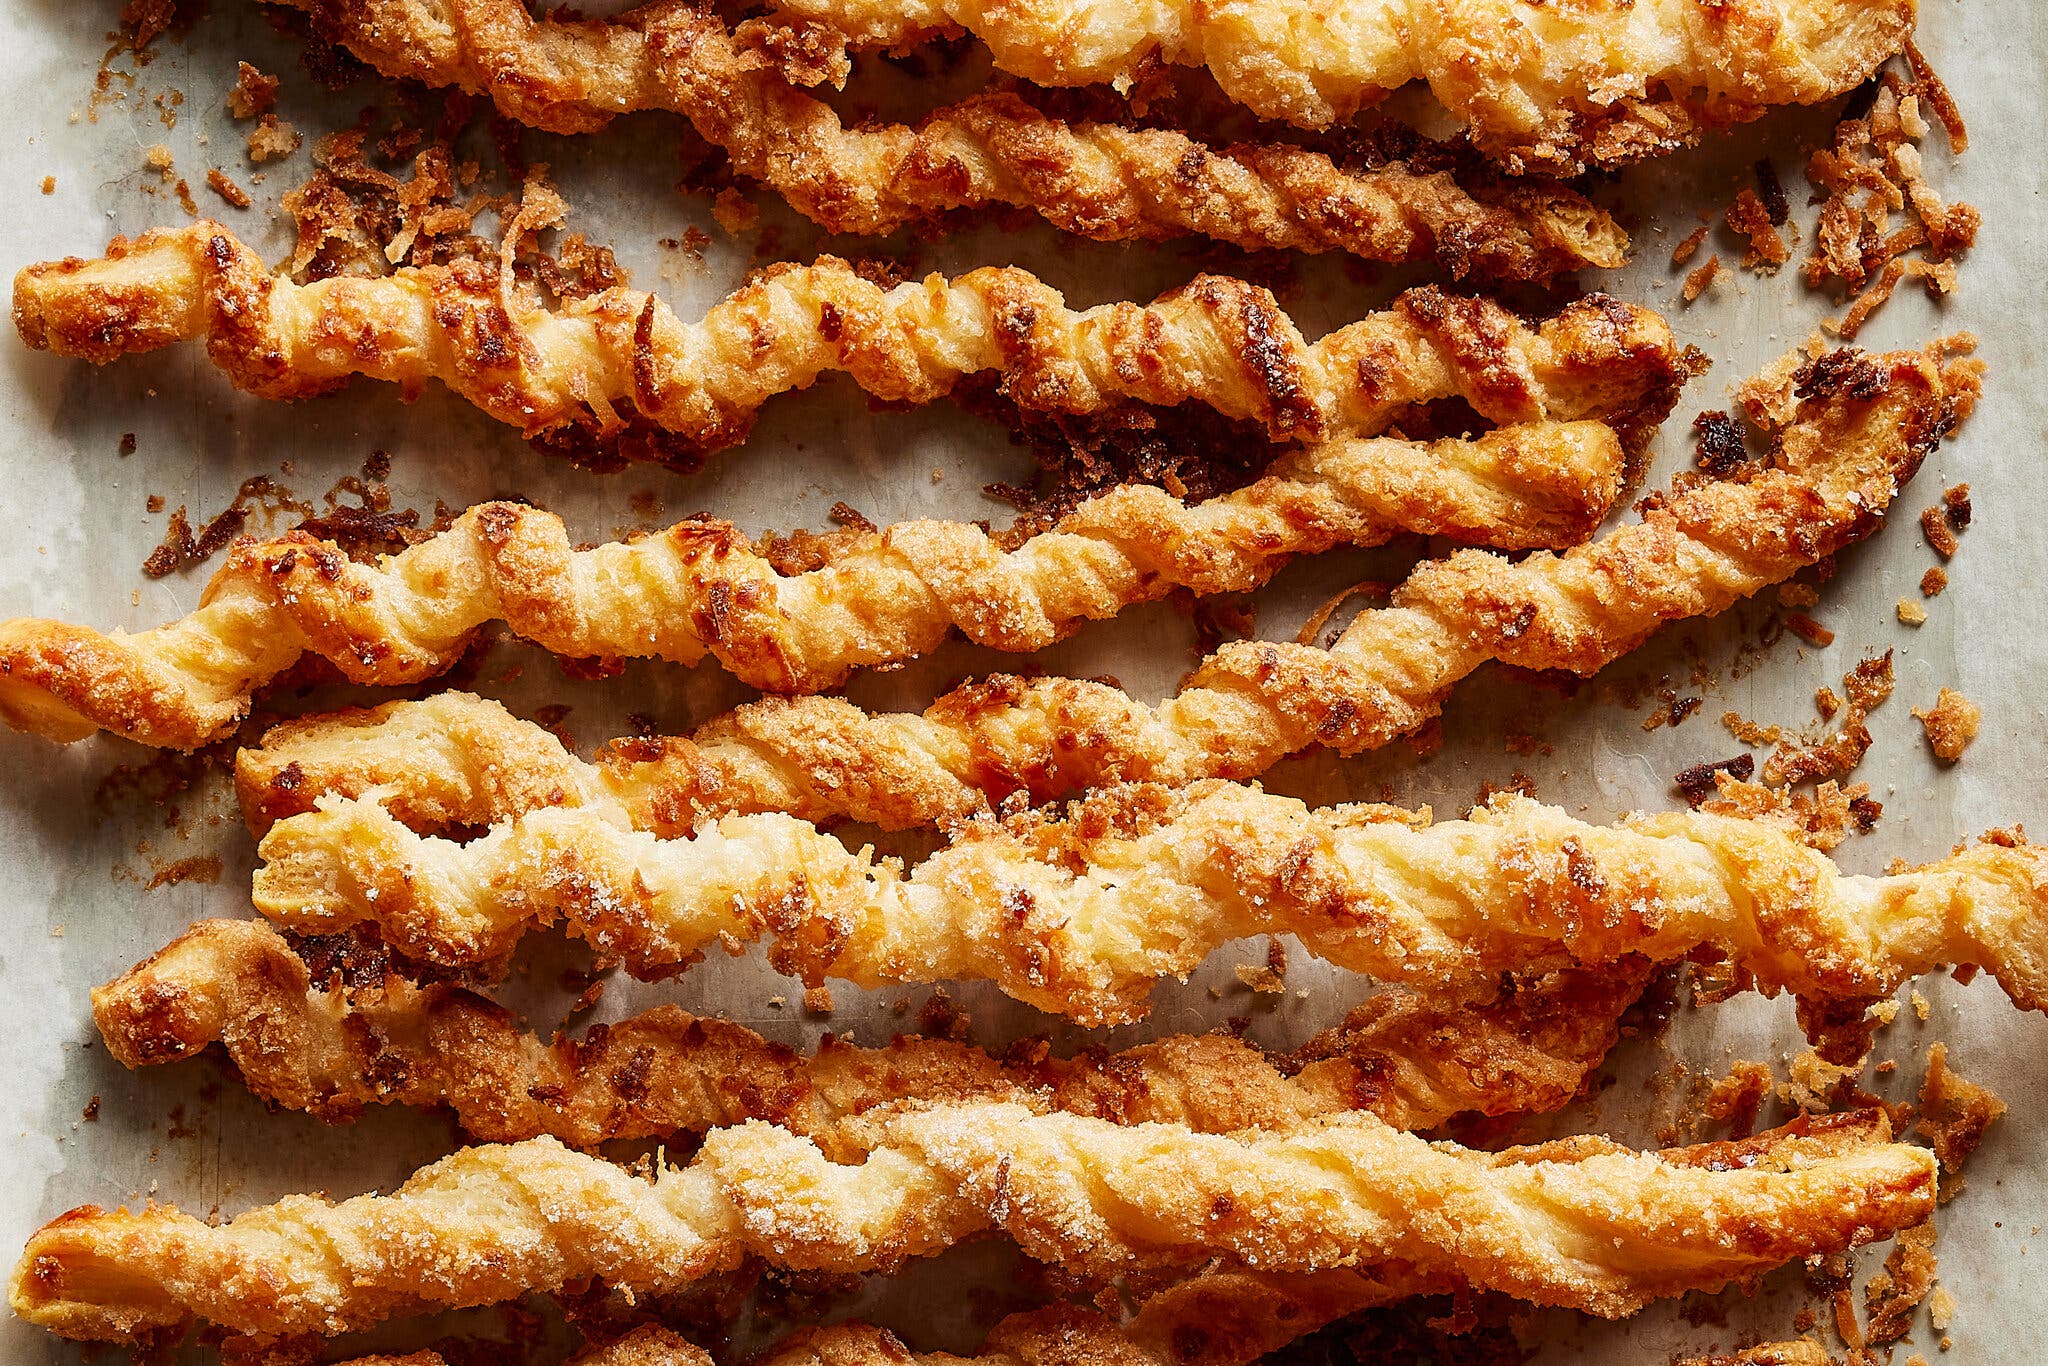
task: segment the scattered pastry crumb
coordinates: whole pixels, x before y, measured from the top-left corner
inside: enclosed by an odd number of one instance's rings
[[[238,120],[246,120],[267,113],[274,105],[281,82],[280,78],[266,74],[250,63],[244,61],[239,63],[237,82],[228,95],[227,106],[232,117]]]
[[[1929,1019],[1931,1010],[1930,1001],[1916,988],[1910,992],[1910,1003],[1916,1017],[1919,1021],[1924,1023]]]
[[[1790,258],[1790,249],[1772,221],[1771,214],[1755,190],[1745,187],[1728,208],[1725,217],[1729,228],[1747,239],[1749,244],[1741,262],[1744,268],[1766,273],[1774,272]]]
[[[823,985],[805,989],[803,1000],[803,1007],[806,1012],[818,1015],[830,1015],[834,1009],[834,998],[829,988]]]
[[[1956,763],[1979,732],[1982,716],[1981,709],[1962,694],[1943,686],[1933,707],[1928,709],[1915,709],[1913,713],[1922,723],[1929,745],[1937,757],[1945,763]]]
[[[1924,607],[1909,598],[1901,598],[1897,605],[1897,616],[1902,623],[1912,626],[1922,626],[1928,619],[1928,615]]]
[[[1930,598],[1938,596],[1949,586],[1949,578],[1945,570],[1939,566],[1932,566],[1924,573],[1920,582],[1920,590],[1923,596]]]
[[[1929,544],[1945,560],[1952,558],[1958,551],[1960,533],[1969,526],[1973,515],[1969,484],[1959,484],[1944,492],[1942,502],[1923,511],[1920,520],[1923,533]]]
[[[1817,606],[1820,600],[1818,591],[1813,585],[1796,581],[1788,581],[1780,586],[1778,593],[1779,602],[1790,608],[1809,608]]]
[[[1267,963],[1258,965],[1238,964],[1234,969],[1240,983],[1256,992],[1264,994],[1284,994],[1287,961],[1285,947],[1276,939],[1269,942]]]
[[[1882,1270],[1871,1277],[1865,1288],[1867,1322],[1866,1339],[1869,1344],[1880,1345],[1897,1341],[1910,1333],[1916,1312],[1934,1286],[1938,1263],[1934,1251],[1936,1233],[1932,1223],[1923,1223],[1900,1232]]]
[[[1280,994],[1285,992],[1285,982],[1264,965],[1237,964],[1234,971],[1241,984],[1256,992],[1264,994]]]
[[[206,178],[208,186],[222,199],[233,207],[245,209],[251,206],[251,197],[220,168],[216,167],[209,170]]]
[[[46,196],[54,195],[57,183],[54,175],[46,175],[41,182],[41,193]]]
[[[1899,1002],[1893,998],[1888,998],[1875,1004],[1870,1011],[1872,1016],[1882,1027],[1894,1023],[1900,1008]]]
[[[1753,1133],[1763,1100],[1772,1091],[1772,1075],[1769,1066],[1751,1061],[1737,1061],[1726,1076],[1714,1083],[1703,1104],[1703,1112],[1709,1119],[1730,1125],[1731,1137],[1746,1137]]]
[[[758,226],[760,214],[758,205],[734,188],[727,187],[718,191],[713,199],[712,208],[713,217],[730,236],[737,236],[749,232]]]
[[[100,1094],[94,1094],[82,1110],[81,1117],[85,1122],[95,1122],[99,1119],[102,1101]]]
[[[1688,303],[1697,301],[1721,274],[1722,264],[1720,256],[1716,253],[1712,255],[1701,265],[1688,274],[1681,290],[1682,297]]]
[[[253,163],[259,164],[288,157],[299,149],[303,140],[298,131],[289,124],[279,120],[275,114],[265,113],[247,137],[247,155]]]
[[[1928,1139],[1941,1166],[1940,1202],[1946,1204],[1964,1189],[1963,1166],[1981,1143],[1990,1126],[2006,1113],[2007,1106],[1995,1093],[1965,1079],[1947,1066],[1946,1045],[1937,1041],[1929,1049],[1927,1069],[1919,1097],[1916,1131]]]
[[[1804,612],[1795,611],[1787,614],[1784,620],[1786,628],[1794,634],[1819,648],[1825,648],[1834,642],[1836,634]]]
[[[1956,1299],[1946,1287],[1937,1285],[1932,1292],[1928,1301],[1930,1326],[1937,1332],[1945,1332],[1952,1321],[1958,1306]]]
[[[1685,265],[1695,257],[1708,236],[1709,228],[1702,225],[1689,235],[1674,248],[1671,258],[1672,265],[1676,267]]]

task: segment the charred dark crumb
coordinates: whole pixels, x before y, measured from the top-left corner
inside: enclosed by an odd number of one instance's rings
[[[117,454],[122,457],[126,457],[135,453],[137,449],[137,438],[135,432],[122,433],[117,446]]]
[[[94,1094],[83,1108],[80,1116],[84,1122],[97,1122],[100,1116],[102,1100],[100,1094]]]
[[[843,501],[835,501],[828,513],[828,517],[835,525],[845,529],[868,534],[874,534],[878,529],[874,522]]]
[[[1725,479],[1751,459],[1741,427],[1724,411],[1715,410],[1702,413],[1693,422],[1697,448],[1696,466],[1711,478]]]
[[[1673,782],[1695,810],[1717,791],[1716,775],[1725,773],[1741,781],[1747,781],[1754,775],[1756,763],[1753,755],[1744,753],[1725,760],[1695,764],[1681,771]]]
[[[1767,212],[1768,220],[1773,226],[1783,226],[1790,218],[1790,205],[1781,179],[1772,161],[1766,157],[1758,160],[1752,169],[1759,197]]]
[[[1257,603],[1251,594],[1227,594],[1199,598],[1178,589],[1168,598],[1176,608],[1187,612],[1195,628],[1192,648],[1197,659],[1205,659],[1226,642],[1249,639],[1257,633]]]
[[[1027,412],[1004,395],[991,375],[972,376],[955,389],[953,400],[967,411],[1010,428],[1036,461],[1036,476],[1025,484],[993,483],[986,490],[1018,511],[1018,522],[997,538],[1007,547],[1043,530],[1086,501],[1122,484],[1141,483],[1159,487],[1187,503],[1201,502],[1239,489],[1254,481],[1282,451],[1256,424],[1219,420],[1211,409],[1190,404],[1166,410],[1131,403],[1085,417]]]

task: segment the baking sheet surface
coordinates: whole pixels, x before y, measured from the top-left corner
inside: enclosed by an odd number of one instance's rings
[[[1442,750],[1424,759],[1404,745],[1352,762],[1314,755],[1282,765],[1269,784],[1320,801],[1367,796],[1454,812],[1525,773],[1539,796],[1597,820],[1675,804],[1671,774],[1739,749],[1716,720],[1723,711],[1797,727],[1814,718],[1812,695],[1872,650],[1896,649],[1898,694],[1871,722],[1877,742],[1858,776],[1886,806],[1882,826],[1838,852],[1857,871],[1932,856],[1990,826],[2048,827],[2041,681],[2048,664],[2048,545],[2037,531],[2044,441],[2042,144],[2048,11],[2013,0],[1925,0],[1922,42],[1968,115],[1974,145],[1952,164],[1937,134],[1926,147],[1936,187],[1983,210],[1985,229],[1948,307],[1905,288],[1860,339],[1877,348],[1969,328],[1991,364],[1986,403],[1906,493],[1891,527],[1844,559],[1812,614],[1837,633],[1826,650],[1786,638],[1751,668],[1731,667],[1762,612],[1682,626],[1568,699],[1505,684],[1489,671],[1452,701]],[[771,404],[754,438],[690,478],[647,468],[599,478],[548,461],[438,389],[408,406],[380,385],[289,408],[235,394],[193,346],[96,369],[27,351],[0,337],[5,537],[0,539],[0,610],[138,630],[194,607],[207,569],[148,581],[138,568],[164,531],[150,495],[207,515],[257,473],[314,494],[388,450],[397,504],[426,510],[515,493],[559,510],[587,540],[709,509],[752,531],[822,526],[839,500],[881,523],[920,515],[1003,517],[981,486],[1025,473],[1029,457],[953,407],[877,413],[843,380]],[[0,856],[10,911],[0,942],[0,1258],[63,1208],[155,1198],[229,1213],[293,1190],[386,1188],[451,1145],[445,1120],[384,1112],[342,1130],[265,1110],[209,1062],[128,1075],[97,1044],[87,993],[201,917],[246,915],[251,842],[217,780],[176,796],[177,818],[111,774],[150,756],[118,740],[58,747],[0,734]],[[144,159],[162,143],[198,198],[277,261],[288,239],[264,208],[310,172],[310,142],[386,93],[376,82],[323,96],[297,68],[295,46],[241,0],[228,0],[95,109],[90,95],[116,7],[108,0],[19,0],[0,9],[0,67],[12,112],[0,144],[0,271],[68,253],[98,254],[109,235],[187,219]],[[2013,1106],[1971,1168],[1968,1194],[1940,1214],[1942,1279],[1959,1298],[1952,1361],[2019,1362],[2037,1339],[2048,1166],[2048,1021],[2014,1012],[1992,985],[1922,984],[1934,1014],[1880,1036],[1902,1084],[1917,1085],[1928,1041],[1945,1038],[1957,1069],[1996,1088]],[[1661,308],[1713,360],[1657,443],[1653,487],[1689,458],[1688,420],[1836,310],[1796,281],[1735,272],[1695,306],[1683,306],[1668,252],[1768,154],[1790,176],[1826,111],[1785,113],[1696,153],[1630,171],[1600,191],[1636,228],[1637,261],[1602,287]],[[532,137],[529,153],[553,164],[579,230],[616,247],[635,280],[692,317],[738,281],[756,244],[717,227],[703,198],[677,194],[676,123],[644,116],[582,143]],[[1643,1141],[1671,1117],[1681,1067],[1716,1077],[1735,1057],[1781,1061],[1801,1046],[1789,1007],[1747,999],[1679,1015],[1666,1039],[1624,1049],[1615,1086],[1564,1118]],[[538,651],[498,647],[476,685],[523,710],[568,703],[567,726],[586,750],[642,713],[679,732],[745,695],[714,671],[639,664],[607,683],[570,682]],[[616,982],[592,1018],[612,1018],[657,999],[731,1017],[795,1044],[828,1029],[880,1042],[926,994],[836,992],[833,1016],[814,1019],[759,957],[713,961],[658,989]],[[1254,995],[1233,968],[1265,960],[1264,942],[1229,948],[1116,1043],[1248,1017],[1259,1040],[1289,1046],[1338,1017],[1367,988],[1294,952],[1284,997]],[[1201,268],[1193,251],[1066,242],[1050,232],[982,229],[916,246],[919,267],[947,271],[1006,261],[1037,270],[1080,304],[1155,294]],[[1725,1322],[1664,1307],[1620,1326],[1540,1319],[1546,1361],[1637,1363],[1789,1329],[1798,1287],[1786,1274],[1754,1302],[1724,1296]],[[1088,629],[1033,663],[1047,669],[1117,677],[1141,697],[1163,696],[1194,661],[1190,621],[1161,604]],[[308,149],[270,169],[257,210],[235,213],[202,188],[214,164],[249,182],[241,137],[220,107],[240,57],[287,77],[280,112],[308,134]],[[995,1246],[966,1250],[859,1303],[921,1346],[967,1347],[977,1336],[962,1280],[1001,1284],[1007,1263]],[[1901,627],[1893,612],[1934,559],[1912,517],[1958,481],[1971,484],[1976,517],[1925,627]],[[1292,568],[1257,600],[1260,633],[1285,637],[1332,590],[1388,571],[1392,557],[1342,554]],[[1361,315],[1392,291],[1322,260],[1304,265],[1287,303],[1311,336]],[[961,676],[1018,662],[955,644],[899,673],[856,681],[852,695],[870,705],[917,706]],[[1909,712],[1954,686],[1984,707],[1983,735],[1956,769],[1935,766]],[[563,950],[540,947],[510,990],[550,1029],[564,1012]],[[959,988],[979,1039],[997,1042],[1047,1023],[986,990]],[[0,1324],[0,1359],[25,1363],[77,1361],[77,1352],[11,1320]],[[1662,676],[1705,705],[1678,728],[1643,729]],[[145,888],[167,862],[217,856],[221,879]],[[787,256],[807,257],[817,238],[760,193]],[[702,265],[657,244],[694,226],[709,235]],[[1541,753],[1506,753],[1509,731],[1537,735]],[[1794,222],[1810,233],[1814,210],[1794,191]],[[174,128],[154,100],[182,92]]]

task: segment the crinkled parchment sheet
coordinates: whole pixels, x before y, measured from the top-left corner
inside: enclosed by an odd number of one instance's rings
[[[1930,856],[1991,825],[2048,825],[2039,677],[2048,666],[2048,546],[2036,529],[2044,427],[2041,143],[2048,12],[2010,0],[1925,0],[1924,44],[1968,114],[1975,145],[1952,164],[1937,132],[1927,150],[1936,186],[1983,209],[1984,233],[1946,310],[1908,286],[1863,335],[1878,348],[1969,327],[1992,365],[1987,400],[1965,432],[1930,463],[1876,542],[1849,554],[1811,612],[1837,634],[1826,650],[1788,638],[1739,678],[1728,664],[1760,616],[1681,627],[1608,675],[1654,685],[1633,707],[1598,686],[1567,699],[1481,677],[1452,701],[1442,751],[1423,759],[1405,745],[1354,762],[1305,757],[1271,774],[1271,785],[1322,801],[1358,794],[1460,812],[1483,785],[1529,774],[1539,795],[1595,820],[1676,803],[1671,774],[1739,749],[1715,719],[1724,711],[1796,725],[1813,719],[1813,693],[1871,650],[1897,649],[1898,694],[1872,721],[1877,742],[1861,773],[1887,811],[1879,830],[1839,851],[1853,869]],[[751,530],[822,527],[840,499],[874,519],[1006,516],[980,489],[1029,467],[1001,432],[947,407],[878,414],[843,380],[771,404],[754,438],[692,478],[648,468],[597,478],[546,459],[438,389],[409,406],[381,385],[289,408],[235,394],[192,346],[98,370],[31,352],[0,337],[6,483],[0,610],[140,629],[194,607],[206,570],[147,581],[138,567],[164,530],[147,497],[217,511],[246,476],[280,472],[303,495],[327,488],[375,449],[391,451],[397,504],[427,509],[516,492],[558,510],[589,540],[646,524],[633,495],[652,494],[664,521],[707,508]],[[153,1197],[228,1213],[291,1191],[387,1188],[452,1143],[445,1120],[384,1112],[341,1130],[265,1110],[209,1062],[128,1075],[96,1043],[87,992],[204,916],[245,916],[252,845],[222,789],[187,793],[173,829],[145,802],[96,809],[92,794],[112,768],[148,757],[120,740],[59,747],[0,734],[0,859],[9,900],[0,946],[1,1257],[62,1209]],[[217,211],[277,260],[288,240],[264,207],[310,171],[310,142],[384,94],[374,82],[323,97],[297,68],[297,51],[242,0],[220,0],[187,40],[162,42],[137,94],[85,115],[114,0],[17,0],[0,11],[0,62],[11,109],[0,157],[0,269],[100,248],[111,234],[186,220],[173,195],[144,193],[146,149],[163,142],[206,211]],[[1987,981],[1965,989],[1945,979],[1923,984],[1934,1011],[1924,1026],[1907,1010],[1879,1042],[1902,1087],[1918,1084],[1928,1041],[1947,1039],[1955,1065],[2013,1103],[1941,1222],[1941,1276],[1959,1298],[1953,1361],[2018,1362],[2038,1339],[2048,1111],[2048,1021],[2015,1013]],[[1630,171],[1600,192],[1636,227],[1637,263],[1599,285],[1666,310],[1683,338],[1714,358],[1656,445],[1655,485],[1688,459],[1690,415],[1729,405],[1732,384],[1805,337],[1827,308],[1795,279],[1734,273],[1692,308],[1681,305],[1669,249],[1733,195],[1765,152],[1790,176],[1830,115],[1788,112],[1694,154]],[[615,247],[635,278],[691,317],[737,282],[755,245],[713,224],[703,198],[676,194],[678,123],[646,115],[582,143],[532,138],[532,155],[554,161],[578,228]],[[1642,1140],[1671,1118],[1678,1064],[1715,1077],[1736,1057],[1782,1061],[1802,1046],[1788,1007],[1750,998],[1680,1014],[1664,1041],[1624,1046],[1613,1087],[1562,1119]],[[585,746],[623,731],[628,710],[683,731],[741,696],[717,671],[638,664],[606,684],[570,683],[537,651],[507,645],[490,656],[479,685],[526,709],[566,702],[568,727]],[[615,981],[596,1019],[660,998],[806,1044],[827,1028],[877,1042],[904,1025],[893,994],[838,989],[829,1020],[804,1016],[800,989],[755,956],[714,960],[658,989]],[[1162,987],[1148,1032],[1203,1029],[1243,1015],[1260,1041],[1290,1046],[1337,1017],[1366,987],[1294,953],[1284,996],[1253,994],[1232,969],[1266,959],[1263,940],[1226,949],[1185,987]],[[1153,295],[1196,270],[1192,253],[989,229],[916,245],[919,266],[946,271],[1010,261],[1037,271],[1081,303]],[[1788,1329],[1801,1294],[1796,1269],[1771,1279],[1762,1298],[1723,1297],[1724,1323],[1664,1307],[1617,1326],[1537,1315],[1547,1361],[1641,1363]],[[1147,699],[1166,693],[1192,662],[1190,621],[1161,603],[1083,631],[1036,665],[1118,679]],[[963,1284],[1004,1285],[1010,1256],[989,1243],[874,1288],[858,1305],[924,1346],[970,1346],[979,1334]],[[308,133],[308,149],[270,170],[255,211],[226,210],[202,185],[213,164],[250,183],[242,136],[220,109],[240,57],[287,77],[281,113]],[[1977,517],[1923,628],[1900,626],[1893,609],[1934,561],[1913,516],[1959,480],[1971,483]],[[1292,568],[1258,598],[1258,630],[1283,637],[1336,588],[1398,570],[1398,556],[1337,554]],[[1289,305],[1311,335],[1361,315],[1392,290],[1323,260],[1305,265]],[[1014,662],[954,644],[901,673],[859,679],[851,692],[868,704],[918,705],[957,677]],[[1985,709],[1983,734],[1959,768],[1936,768],[1908,711],[1957,686]],[[560,947],[540,947],[516,990],[550,1029],[566,1009]],[[985,1042],[1046,1026],[991,991],[956,990]],[[11,1320],[0,1325],[0,1358],[21,1363],[77,1361],[75,1350]],[[208,855],[226,865],[220,882],[144,889],[156,861]],[[1644,731],[1662,673],[1705,705],[1681,727]],[[656,244],[695,225],[711,236],[701,267]],[[186,98],[168,130],[149,96],[175,90]],[[1506,753],[1508,731],[1536,734],[1547,750]],[[1810,234],[1814,214],[1793,179],[1794,221]],[[784,250],[801,258],[815,235],[793,223]],[[1695,651],[1711,664],[1711,687],[1689,686]],[[768,224],[791,221],[764,192]]]

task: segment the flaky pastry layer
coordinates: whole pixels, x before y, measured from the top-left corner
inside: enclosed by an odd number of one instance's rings
[[[1034,1006],[1097,1026],[1140,1019],[1158,979],[1184,976],[1223,943],[1252,935],[1293,933],[1310,952],[1344,968],[1431,991],[1481,990],[1504,973],[1597,965],[1635,954],[1665,962],[1716,949],[1764,989],[1814,1002],[1876,1000],[1937,965],[1971,963],[1993,972],[2022,1009],[2048,1005],[2048,861],[2037,846],[1989,842],[1918,871],[1885,878],[1849,877],[1779,824],[1699,813],[1636,818],[1619,828],[1592,825],[1525,798],[1503,797],[1461,822],[1363,805],[1319,809],[1248,786],[1212,780],[1178,791],[1149,786],[1103,790],[1061,815],[967,822],[948,846],[909,870],[779,813],[726,817],[688,839],[666,840],[616,824],[602,808],[541,808],[466,843],[415,834],[371,799],[323,798],[314,811],[279,822],[262,841],[253,895],[259,911],[298,931],[323,933],[369,922],[404,955],[447,966],[502,963],[527,930],[556,921],[635,974],[662,977],[715,947],[768,939],[771,963],[811,984],[842,978],[863,987],[979,978]]]
[[[26,267],[15,277],[14,322],[29,345],[99,362],[204,336],[211,359],[244,390],[289,400],[329,392],[355,374],[415,387],[437,379],[491,415],[532,435],[572,425],[615,430],[622,408],[705,451],[742,441],[763,402],[838,370],[886,402],[929,403],[967,374],[995,371],[1012,400],[1029,410],[1087,414],[1126,400],[1162,405],[1200,402],[1287,440],[1362,434],[1382,428],[1411,382],[1464,397],[1497,421],[1535,393],[1562,419],[1634,368],[1613,361],[1617,349],[1640,362],[1675,349],[1661,318],[1602,300],[1571,315],[1577,329],[1549,336],[1509,327],[1500,314],[1432,296],[1433,320],[1414,307],[1377,315],[1309,344],[1265,288],[1206,275],[1146,306],[1127,302],[1072,312],[1058,292],[1018,267],[986,267],[951,280],[936,275],[885,289],[837,258],[766,267],[695,323],[683,323],[656,297],[621,286],[550,307],[481,261],[403,268],[383,277],[339,276],[302,285],[276,274],[219,223],[203,222],[114,241],[99,261],[74,258]],[[1476,318],[1490,330],[1477,335],[1458,331]]]
[[[610,19],[533,18],[518,0],[287,0],[312,15],[319,32],[388,76],[487,96],[510,118],[557,132],[586,132],[625,112],[661,108],[683,114],[706,141],[727,151],[736,172],[774,187],[801,213],[836,233],[881,234],[945,211],[999,204],[1027,206],[1066,231],[1105,241],[1200,235],[1251,249],[1348,252],[1370,260],[1432,261],[1456,277],[1539,280],[1578,268],[1622,265],[1629,240],[1611,216],[1574,192],[1546,185],[1462,186],[1449,172],[1420,173],[1398,163],[1367,170],[1341,169],[1327,157],[1280,141],[1243,142],[1215,151],[1174,130],[1057,120],[1008,92],[974,96],[911,125],[866,121],[849,128],[829,105],[793,86],[780,74],[842,69],[807,38],[764,45],[732,34],[717,17],[685,3],[650,3]]]
[[[999,677],[955,689],[922,714],[870,714],[839,698],[772,699],[736,709],[685,738],[623,741],[609,753],[601,777],[498,709],[459,698],[292,724],[243,762],[244,807],[258,822],[309,806],[313,795],[387,788],[395,812],[484,824],[510,819],[536,800],[619,799],[639,826],[674,834],[726,813],[781,812],[817,821],[843,816],[897,829],[969,815],[1019,792],[1040,803],[1127,780],[1183,785],[1209,777],[1248,778],[1312,744],[1351,754],[1382,745],[1438,716],[1451,687],[1488,661],[1592,674],[1673,620],[1713,614],[1872,533],[1897,491],[1976,399],[1978,373],[1937,346],[1924,353],[1836,353],[1799,369],[1800,397],[1769,417],[1781,425],[1770,461],[1649,500],[1641,520],[1560,555],[1538,553],[1515,561],[1473,550],[1420,565],[1383,609],[1360,613],[1331,649],[1263,641],[1236,642],[1211,655],[1177,696],[1153,708],[1100,681]]]
[[[778,8],[837,30],[856,43],[900,47],[964,28],[989,45],[998,66],[1041,85],[1134,84],[1152,62],[1206,66],[1229,96],[1265,117],[1319,129],[1340,121],[1408,82],[1420,81],[1470,127],[1475,143],[1513,169],[1576,174],[1589,164],[1612,165],[1688,145],[1704,130],[1753,119],[1774,105],[1817,103],[1847,93],[1903,48],[1916,20],[1916,0],[1578,0],[1568,5],[1528,0],[1140,0],[1115,4],[1044,0],[777,0]]]
[[[1641,991],[1647,971],[1634,963],[1532,983],[1495,1002],[1456,1006],[1394,991],[1373,998],[1291,1056],[1270,1057],[1230,1033],[1174,1037],[1112,1054],[1094,1051],[1059,1059],[1039,1043],[1020,1044],[999,1057],[951,1040],[904,1036],[879,1049],[829,1041],[807,1057],[737,1025],[663,1006],[552,1044],[522,1030],[513,1014],[471,991],[448,984],[419,985],[393,972],[353,985],[321,979],[276,931],[256,921],[205,921],[93,996],[94,1014],[111,1054],[130,1068],[178,1061],[220,1042],[254,1092],[278,1105],[345,1122],[372,1105],[449,1106],[472,1138],[503,1143],[547,1134],[584,1149],[615,1139],[658,1138],[762,1119],[813,1139],[835,1161],[855,1161],[860,1147],[847,1122],[879,1106],[913,1101],[1002,1100],[1118,1121],[1176,1122],[1201,1133],[1286,1127],[1318,1114],[1365,1109],[1404,1131],[1432,1127],[1463,1111],[1497,1114],[1548,1111],[1568,1102],[1617,1040],[1619,1018]]]
[[[342,1333],[400,1313],[491,1303],[592,1278],[636,1294],[669,1292],[751,1255],[783,1267],[853,1273],[883,1268],[994,1229],[1009,1232],[1030,1253],[1091,1277],[1196,1267],[1222,1255],[1257,1271],[1307,1273],[1390,1261],[1542,1303],[1616,1316],[1690,1289],[1712,1290],[1796,1258],[1831,1253],[1916,1223],[1932,1212],[1937,1175],[1931,1154],[1891,1141],[1882,1110],[1803,1124],[1741,1143],[1652,1155],[1590,1137],[1500,1155],[1429,1144],[1362,1113],[1324,1118],[1279,1134],[1201,1135],[1175,1125],[1125,1125],[1003,1104],[961,1104],[871,1116],[876,1138],[860,1165],[835,1165],[810,1141],[758,1121],[710,1133],[692,1163],[641,1177],[548,1139],[466,1149],[423,1170],[392,1194],[333,1203],[298,1195],[215,1226],[164,1206],[110,1213],[87,1206],[59,1217],[30,1238],[10,1288],[16,1314],[70,1338],[124,1340],[201,1319],[247,1334]]]

